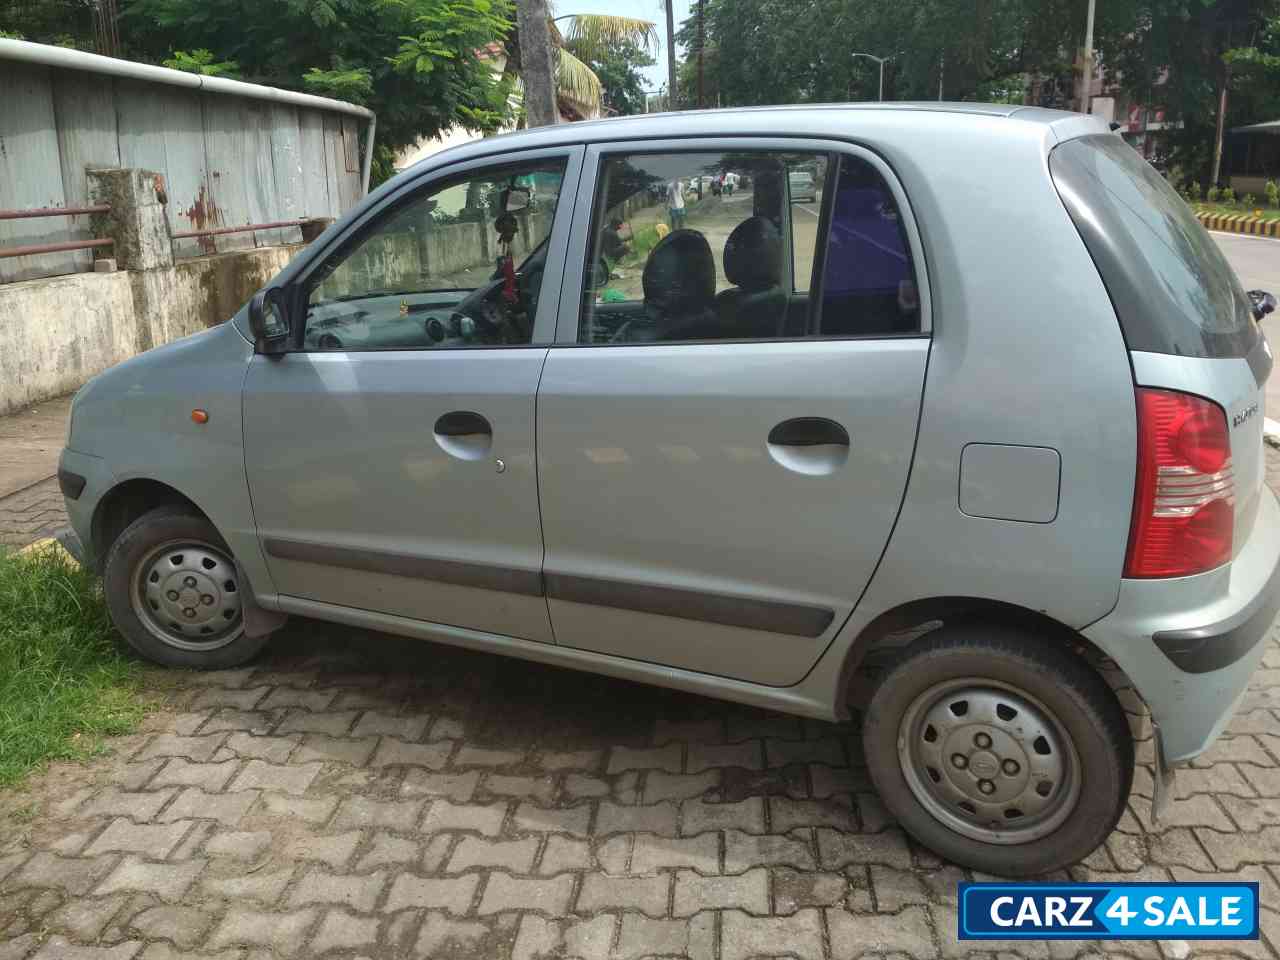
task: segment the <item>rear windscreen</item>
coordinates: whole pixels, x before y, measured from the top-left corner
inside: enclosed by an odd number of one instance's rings
[[[1050,153],[1050,169],[1054,182],[1104,281],[1131,350],[1209,358],[1246,356],[1258,337],[1247,296],[1219,248],[1167,181],[1117,135],[1099,134],[1063,142]]]

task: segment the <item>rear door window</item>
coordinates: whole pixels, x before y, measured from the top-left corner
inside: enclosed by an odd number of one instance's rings
[[[1204,358],[1245,357],[1259,336],[1247,296],[1218,246],[1163,177],[1117,135],[1099,134],[1066,141],[1049,155],[1053,180],[1104,281],[1131,350]]]
[[[860,156],[746,149],[742,151],[609,154],[602,162],[577,342],[585,344],[875,337],[918,333],[920,326],[920,305],[907,235],[892,191],[881,174]]]

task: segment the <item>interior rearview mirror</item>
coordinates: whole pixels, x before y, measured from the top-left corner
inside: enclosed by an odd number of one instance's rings
[[[282,288],[276,287],[258,291],[251,300],[249,307],[249,324],[255,339],[258,351],[265,354],[278,354],[284,352],[290,328],[286,306],[286,299]]]
[[[504,193],[503,212],[512,213],[525,209],[529,206],[530,192],[527,188],[517,187],[510,187]]]

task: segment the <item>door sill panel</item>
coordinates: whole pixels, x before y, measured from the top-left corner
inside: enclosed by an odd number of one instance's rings
[[[821,637],[833,621],[836,613],[830,608],[788,602],[746,597],[561,573],[547,572],[545,576],[547,596],[551,599],[580,604],[610,608],[811,639]]]
[[[476,650],[663,687],[827,721],[836,720],[832,706],[788,688],[771,687],[627,658],[541,643],[447,625],[291,596],[278,595],[278,608],[281,612]]]
[[[268,537],[263,539],[266,552],[273,557],[325,566],[333,566],[486,590],[512,593],[533,597],[543,597],[542,577],[539,571],[384,551],[361,549]]]

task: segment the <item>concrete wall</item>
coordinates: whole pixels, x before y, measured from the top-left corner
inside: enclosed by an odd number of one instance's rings
[[[0,415],[76,390],[93,375],[140,352],[227,320],[258,289],[280,270],[302,246],[286,245],[191,259],[157,269],[69,275],[0,285]]]
[[[78,274],[44,280],[25,281],[0,286],[0,416],[33,403],[73,391],[97,372],[138,353],[138,329],[129,274],[123,273],[105,274]]]
[[[498,248],[491,219],[480,221],[430,225],[424,229],[387,230],[366,242],[355,255],[326,280],[321,289],[326,299],[393,287],[409,287],[428,277],[433,287],[450,286],[454,280],[459,288],[479,284],[479,274],[487,277],[494,269]],[[552,212],[516,215],[520,230],[512,241],[512,254],[517,266],[550,232],[554,216]]]
[[[259,289],[284,267],[302,245],[285,245],[180,261],[170,270],[139,271],[134,276],[135,303],[145,304],[146,316],[139,319],[140,345],[145,350],[228,320]]]

